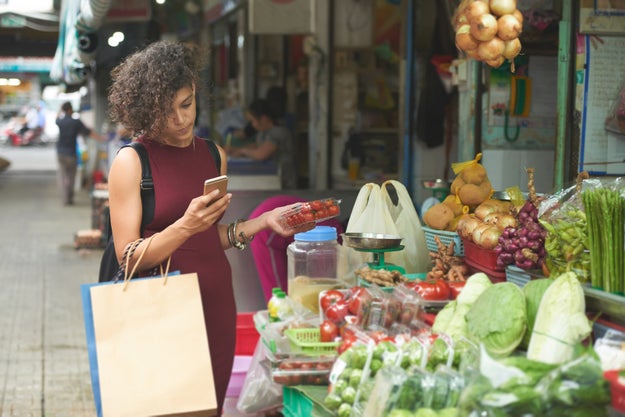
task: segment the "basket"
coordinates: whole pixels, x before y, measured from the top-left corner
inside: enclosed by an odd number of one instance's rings
[[[237,313],[236,334],[235,355],[253,355],[257,343],[260,336],[258,331],[256,330],[253,317],[254,313]]]
[[[505,270],[506,276],[506,281],[511,282],[515,284],[520,287],[522,287],[526,284],[533,279],[544,278],[544,276],[540,270],[524,270],[513,265],[508,265]]]
[[[300,352],[307,355],[316,355],[335,354],[339,345],[339,342],[320,342],[320,328],[302,328],[300,329],[288,329],[284,331],[285,336],[289,339],[292,351],[296,352]]]
[[[604,373],[605,378],[610,384],[610,388],[612,400],[612,407],[616,410],[625,413],[625,385],[621,384],[618,380],[618,376],[619,370],[609,370]]]
[[[422,229],[425,233],[426,245],[429,251],[438,252],[438,246],[435,240],[435,236],[438,236],[441,242],[446,245],[449,245],[452,241],[455,242],[454,247],[454,256],[464,256],[464,247],[463,242],[460,236],[457,232],[453,232],[433,229],[423,225]]]

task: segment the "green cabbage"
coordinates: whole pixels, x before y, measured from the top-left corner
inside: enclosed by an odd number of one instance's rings
[[[554,364],[566,362],[572,359],[575,345],[580,342],[589,335],[592,329],[585,314],[585,302],[584,293],[578,278],[574,272],[566,272],[557,277],[544,294],[539,306],[533,331],[530,340],[527,353],[528,359]]]
[[[514,284],[506,282],[493,285],[481,294],[466,315],[467,324],[470,337],[483,344],[488,353],[494,357],[504,357],[510,354],[520,344],[526,329],[526,309],[525,298],[520,288]]]
[[[483,273],[475,273],[468,278],[457,299],[447,304],[437,315],[432,330],[436,334],[443,333],[447,334],[456,340],[462,337],[468,337],[468,331],[466,319],[466,315],[473,304],[486,289],[493,286],[487,275]]]
[[[523,292],[526,300],[527,322],[527,329],[521,343],[522,348],[527,349],[534,326],[536,316],[541,301],[544,294],[553,281],[551,278],[543,278],[529,281],[523,288]]]

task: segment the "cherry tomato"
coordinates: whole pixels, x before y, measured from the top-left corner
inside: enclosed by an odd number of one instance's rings
[[[407,286],[417,292],[423,299],[428,300],[448,300],[451,292],[449,287],[445,281],[441,279],[434,280],[423,280],[425,281],[418,280],[411,283]]]
[[[465,281],[448,281],[447,283],[450,289],[450,299],[455,300],[461,291],[464,287],[466,283]]]
[[[322,208],[314,212],[315,218],[316,220],[325,219],[327,216],[328,218],[328,211],[324,208]]]
[[[320,200],[317,200],[309,202],[310,207],[312,210],[317,211],[323,208],[324,205],[322,201]]]
[[[335,216],[339,214],[339,207],[336,205],[330,205],[332,206],[328,206],[326,210],[327,210],[328,216]]]
[[[344,320],[348,313],[348,305],[346,301],[342,300],[333,304],[329,306],[325,313],[328,320],[333,321],[336,325],[341,324]]]
[[[320,301],[320,305],[323,312],[324,312],[332,305],[336,303],[345,299],[345,294],[338,290],[329,290],[321,295]]]
[[[324,320],[320,326],[320,342],[332,342],[338,337],[339,331],[337,325],[333,322],[329,320]]]
[[[352,295],[349,300],[349,312],[354,315],[358,315],[361,312],[363,305],[371,301],[371,297],[367,289],[363,287],[352,287]]]

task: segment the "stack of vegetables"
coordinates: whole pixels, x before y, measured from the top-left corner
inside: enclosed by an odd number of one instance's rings
[[[571,414],[583,417],[599,416],[610,400],[608,386],[603,377],[600,361],[591,350],[583,348],[580,342],[588,336],[591,329],[585,314],[585,303],[581,285],[574,273],[568,272],[554,279],[540,279],[531,281],[522,288],[510,283],[493,284],[485,274],[478,273],[471,276],[455,301],[450,302],[437,316],[431,331],[412,332],[398,331],[396,325],[386,328],[384,335],[362,326],[346,325],[343,332],[350,341],[332,367],[329,391],[325,401],[325,406],[339,416],[432,417],[487,415],[498,416],[557,416]]]
[[[517,8],[517,0],[463,0],[458,7],[454,18],[455,38],[457,47],[473,59],[484,62],[490,66],[496,68],[500,66],[508,59],[512,65],[512,72],[514,72],[514,58],[521,52],[521,44],[519,37],[522,30],[523,15]]]

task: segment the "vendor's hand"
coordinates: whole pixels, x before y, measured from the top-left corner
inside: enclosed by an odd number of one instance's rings
[[[219,190],[215,190],[203,196],[194,198],[189,205],[183,216],[180,220],[182,223],[182,228],[186,230],[191,234],[195,234],[203,231],[215,224],[221,217],[229,205],[232,196],[231,192],[218,199]]]
[[[301,203],[294,203],[289,205],[276,208],[267,213],[267,225],[275,232],[284,237],[293,235],[299,233],[305,232],[312,229],[316,226],[316,222],[311,222],[300,224],[294,227],[283,227],[282,223],[280,220],[283,214],[292,208],[301,205]]]

